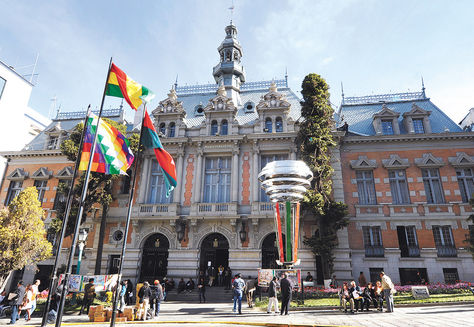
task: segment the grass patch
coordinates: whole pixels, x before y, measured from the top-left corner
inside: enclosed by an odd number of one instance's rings
[[[461,293],[459,294],[434,294],[429,297],[431,298],[423,299],[415,299],[410,295],[398,295],[394,296],[394,301],[395,305],[400,304],[412,304],[435,303],[444,303],[457,302],[474,301],[474,295],[471,293]],[[336,307],[339,306],[339,298],[317,298],[315,299],[306,299],[303,304],[299,304],[295,301],[291,301],[291,307],[317,307],[332,306]],[[268,304],[268,298],[262,298],[262,301],[256,300],[255,307],[266,307]]]

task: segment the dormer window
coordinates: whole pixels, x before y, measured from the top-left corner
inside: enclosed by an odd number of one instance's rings
[[[393,125],[393,121],[391,120],[383,120],[381,121],[382,125],[382,133],[385,135],[392,135],[394,134]]]
[[[216,135],[218,132],[218,124],[216,120],[213,120],[211,123],[211,135]]]
[[[413,125],[414,133],[419,134],[424,134],[425,132],[423,123],[423,119],[422,119],[416,118],[418,119],[413,119]]]
[[[166,135],[166,127],[165,123],[161,123],[159,126],[159,131],[163,136]]]
[[[277,117],[276,119],[275,126],[276,132],[283,132],[283,122],[281,117]]]
[[[223,135],[227,135],[228,133],[228,124],[227,120],[223,120],[221,124],[221,133],[219,134]]]
[[[169,124],[168,138],[169,137],[175,137],[175,123],[173,122]]]
[[[265,121],[265,125],[264,132],[268,133],[272,133],[272,122],[271,118],[267,117]]]
[[[58,136],[54,136],[50,135],[49,138],[48,142],[47,147],[48,150],[57,149],[58,145],[59,138]]]
[[[244,112],[246,113],[250,113],[254,112],[255,104],[251,102],[247,102],[244,106]]]
[[[195,107],[194,112],[195,116],[203,116],[204,114],[204,110],[202,105],[199,105]]]

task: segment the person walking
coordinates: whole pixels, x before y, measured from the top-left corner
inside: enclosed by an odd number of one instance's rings
[[[257,282],[258,284],[257,280],[252,279],[252,277],[250,276],[248,276],[248,280],[246,283],[245,292],[246,290],[247,305],[248,303],[249,308],[252,308],[253,306],[253,301],[254,293],[256,290]]]
[[[273,281],[270,281],[268,292],[269,300],[267,311],[267,313],[271,313],[273,306],[274,313],[277,314],[278,312],[278,308],[277,289],[277,278],[275,275],[272,280]]]
[[[10,299],[11,311],[11,319],[9,323],[7,324],[15,324],[16,322],[19,318],[19,309],[20,305],[22,305],[26,290],[24,286],[23,285],[23,281],[20,280],[17,285],[16,289],[13,293],[15,294],[13,298]]]
[[[199,303],[206,302],[205,294],[206,282],[204,277],[202,276],[200,277],[199,278],[198,283],[197,288],[198,286],[199,302]]]
[[[121,313],[123,313],[123,308],[124,310],[126,299],[125,301],[127,290],[127,282],[126,280],[122,280],[120,284],[121,286],[119,295],[119,299],[120,303],[118,311]]]
[[[31,289],[32,287],[32,299],[31,303],[30,316],[34,312],[37,306],[37,297],[39,293],[39,286],[41,283],[39,279],[38,279],[32,284]]]
[[[161,301],[164,299],[164,295],[163,288],[159,281],[160,280],[155,280],[154,283],[154,287],[155,287],[153,295],[154,305],[154,309],[155,317],[158,317],[160,310]]]
[[[94,281],[94,278],[90,278],[88,283],[85,285],[84,290],[84,294],[83,303],[79,315],[83,314],[84,310],[85,308],[86,310],[88,315],[90,305],[92,305],[94,300],[96,296]]]
[[[132,281],[129,278],[126,282],[127,284],[126,297],[125,299],[126,305],[130,305],[133,304],[133,290],[134,290]]]
[[[138,293],[139,301],[139,308],[137,312],[137,319],[140,320],[147,320],[147,314],[149,307],[149,303],[151,295],[151,291],[149,283],[146,280],[143,285],[140,289]]]
[[[218,286],[222,287],[223,285],[224,269],[224,268],[221,263],[221,265],[218,268]]]
[[[381,272],[380,275],[382,285],[382,289],[383,293],[386,303],[387,307],[386,312],[393,312],[394,310],[393,294],[396,292],[394,285],[389,276],[387,275],[383,272]]]
[[[289,315],[289,308],[291,300],[292,292],[292,285],[286,274],[284,273],[280,282],[280,286],[282,298],[282,302],[280,314],[284,315],[282,314]]]
[[[33,285],[29,284],[26,287],[25,292],[25,296],[24,296],[22,305],[19,308],[19,312],[20,310],[19,316],[21,316],[21,312],[25,309],[25,320],[28,321],[31,319],[31,310],[32,306],[33,294],[32,286]]]
[[[238,302],[238,313],[241,314],[243,313],[241,311],[242,297],[245,286],[245,282],[241,279],[241,274],[239,273],[235,275],[235,278],[232,284],[233,292],[233,304],[234,302],[233,308],[233,312],[236,312],[237,308],[236,307]]]

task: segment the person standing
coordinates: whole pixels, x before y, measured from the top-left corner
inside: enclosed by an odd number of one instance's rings
[[[39,289],[38,288],[40,284],[41,283],[39,279],[37,279],[31,287],[32,289],[32,297],[30,314],[33,314],[34,310],[35,311],[37,304],[37,297],[39,293]]]
[[[383,272],[381,272],[380,275],[382,286],[383,293],[386,303],[387,307],[386,312],[393,312],[394,310],[393,294],[396,292],[395,289],[394,285],[391,280],[389,276],[388,276]]]
[[[225,289],[228,290],[231,288],[232,271],[231,270],[229,267],[226,267],[224,273],[224,279]]]
[[[221,265],[218,268],[218,286],[222,287],[223,285],[224,268],[221,263]]]
[[[198,285],[199,301],[199,303],[206,302],[205,294],[205,290],[206,284],[205,279],[202,275],[200,278],[199,276]]]
[[[235,278],[232,284],[233,290],[233,304],[234,302],[233,308],[233,312],[236,312],[236,306],[238,302],[238,313],[241,314],[243,313],[241,311],[242,297],[245,286],[245,282],[241,279],[241,274],[239,273],[237,274],[236,274]]]
[[[122,280],[120,284],[121,286],[119,296],[120,303],[118,311],[123,314],[123,310],[125,306],[125,299],[127,291],[127,281]]]
[[[126,305],[129,305],[133,303],[133,284],[129,278],[126,282],[127,288],[126,293],[126,297],[125,299]]]
[[[155,280],[154,283],[155,288],[154,293],[154,307],[155,317],[158,317],[160,310],[161,301],[165,298],[164,297],[163,288],[159,281],[160,280]]]
[[[284,273],[280,282],[280,286],[282,298],[282,302],[280,314],[284,315],[282,314],[289,315],[289,309],[291,300],[292,292],[292,285],[286,274]]]
[[[149,303],[151,295],[151,291],[149,283],[146,280],[143,285],[140,289],[138,293],[139,301],[139,308],[137,314],[137,319],[142,320],[147,320],[147,314],[149,307]]]
[[[23,285],[23,281],[19,281],[16,289],[13,293],[15,294],[13,298],[10,299],[11,309],[12,310],[11,317],[9,324],[15,324],[16,322],[19,318],[19,306],[22,305],[26,290],[24,286]]]
[[[277,289],[277,278],[275,275],[272,280],[273,281],[270,281],[268,292],[269,292],[269,301],[267,311],[267,313],[271,313],[273,306],[274,312],[276,315],[278,312],[278,308]]]
[[[86,310],[88,315],[90,305],[92,305],[94,300],[96,296],[94,281],[94,278],[90,278],[88,283],[85,285],[84,290],[84,294],[83,303],[79,314],[83,314],[84,310],[85,308]]]
[[[305,279],[306,282],[313,282],[313,277],[310,272],[307,272],[307,275]]]
[[[25,295],[23,299],[23,302],[19,309],[20,313],[19,312],[19,316],[21,316],[21,311],[25,310],[25,320],[28,321],[31,319],[31,310],[32,306],[33,294],[32,285],[28,284],[26,287],[25,291]]]
[[[360,272],[359,279],[358,278],[359,284],[359,286],[362,287],[366,287],[367,285],[367,281],[365,276],[363,272]]]
[[[253,307],[253,299],[254,293],[256,289],[257,284],[257,280],[252,279],[252,277],[250,276],[248,276],[248,280],[246,283],[245,292],[246,290],[247,303],[250,309],[251,308]]]

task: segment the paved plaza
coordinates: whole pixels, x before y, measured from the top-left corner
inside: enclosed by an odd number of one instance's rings
[[[381,313],[376,311],[360,313],[354,315],[344,314],[336,310],[316,310],[294,311],[288,316],[283,316],[266,313],[257,309],[251,309],[244,307],[242,315],[236,315],[232,313],[232,303],[209,303],[203,304],[178,302],[162,303],[162,309],[159,318],[144,322],[127,323],[126,325],[142,325],[177,326],[201,326],[236,326],[236,322],[239,326],[276,326],[280,323],[284,326],[297,326],[301,325],[320,326],[334,325],[339,326],[421,326],[432,327],[469,326],[474,326],[474,304],[413,307],[397,307],[394,313]],[[87,315],[66,315],[63,320],[63,326],[79,324],[83,326],[89,325]],[[40,325],[41,318],[32,318],[31,322],[18,321],[16,326],[36,326]],[[108,326],[110,323],[91,323],[90,326]],[[0,325],[2,326],[7,324],[9,320],[1,318]]]

